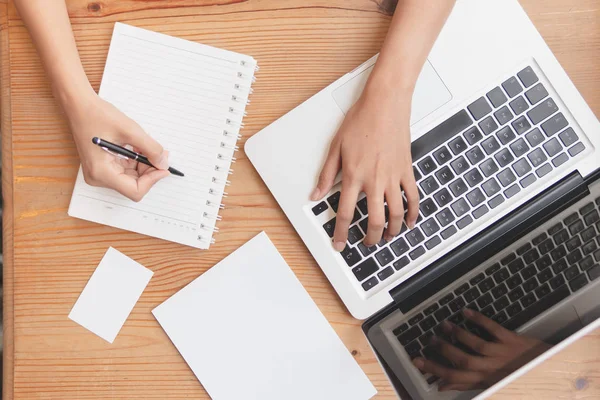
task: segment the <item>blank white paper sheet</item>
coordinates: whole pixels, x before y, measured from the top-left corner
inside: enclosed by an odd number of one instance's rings
[[[377,393],[371,383],[265,233],[261,233],[152,311],[154,315],[213,400],[317,400],[322,399],[367,400]]]
[[[110,343],[114,341],[117,335],[152,277],[153,272],[110,246],[69,314],[69,318]]]

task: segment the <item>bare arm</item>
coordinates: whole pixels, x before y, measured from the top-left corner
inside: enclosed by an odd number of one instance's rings
[[[89,184],[111,188],[136,201],[141,199],[157,181],[169,175],[165,170],[168,166],[167,154],[160,145],[145,133],[141,127],[110,104],[99,98],[90,85],[80,60],[64,0],[14,0],[21,17],[29,31],[51,83],[54,95],[65,112],[81,159],[85,179]],[[133,145],[145,154],[159,170],[139,166],[135,163],[116,158],[93,145],[91,139],[95,136],[100,136],[114,142]]]
[[[409,126],[412,96],[417,79],[431,49],[453,7],[455,0],[400,0],[375,67],[361,97],[348,113],[344,122],[333,140],[317,186],[310,199],[317,201],[330,191],[340,167],[342,171],[342,190],[333,242],[337,251],[343,250],[347,239],[349,225],[353,217],[355,205],[360,192],[365,192],[368,200],[369,222],[365,245],[372,246],[382,238],[385,224],[384,201],[389,205],[389,223],[384,235],[384,240],[389,241],[400,233],[404,219],[412,230],[419,215],[419,197],[412,168],[410,132]],[[408,211],[405,218],[402,189],[407,197]]]

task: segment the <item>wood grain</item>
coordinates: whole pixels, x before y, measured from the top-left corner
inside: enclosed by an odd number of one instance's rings
[[[156,399],[209,398],[149,311],[259,232],[265,230],[378,390],[378,399],[392,399],[396,397],[360,330],[360,323],[350,316],[245,156],[240,154],[216,243],[209,251],[202,251],[66,217],[78,165],[77,154],[65,121],[51,95],[50,89],[29,37],[11,1],[0,1],[0,32],[3,190],[5,195],[4,230],[5,356],[4,399]],[[250,136],[377,52],[385,36],[394,1],[348,0],[106,0],[98,1],[68,0],[68,6],[84,66],[94,89],[99,85],[115,20],[257,57],[261,68],[246,123],[245,136]],[[596,114],[600,115],[600,0],[522,0],[522,4]],[[156,273],[114,344],[110,345],[68,320],[67,314],[108,246],[116,247]],[[594,333],[501,392],[496,398],[599,398],[600,336]],[[574,381],[582,376],[588,385],[579,391]]]

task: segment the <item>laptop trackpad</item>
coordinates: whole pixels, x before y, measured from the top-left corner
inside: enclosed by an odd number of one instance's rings
[[[453,97],[429,61],[427,61],[418,79],[412,101],[412,106],[411,125],[415,124],[440,107],[449,102]],[[373,66],[353,78],[342,86],[336,89],[333,93],[333,98],[342,111],[346,114],[360,96],[372,71]]]

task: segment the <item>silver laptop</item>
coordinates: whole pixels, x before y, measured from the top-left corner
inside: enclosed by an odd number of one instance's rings
[[[367,320],[369,339],[381,357],[395,359],[392,369],[415,398],[437,396],[435,377],[424,376],[412,365],[410,344],[433,332],[439,323],[456,315],[462,307],[470,306],[517,331],[537,332],[549,322],[568,331],[573,318],[563,318],[560,311],[576,297],[591,293],[597,282],[589,272],[599,261],[590,248],[591,227],[600,228],[584,218],[598,211],[593,196],[594,173],[600,169],[600,124],[516,0],[459,0],[428,58],[416,85],[411,120],[413,162],[421,197],[419,222],[414,230],[406,230],[389,243],[382,243],[375,249],[362,246],[368,219],[366,199],[359,198],[346,249],[340,254],[333,251],[331,243],[340,191],[339,181],[323,202],[309,202],[331,139],[360,94],[375,63],[375,56],[248,140],[246,153],[353,316]],[[569,294],[555,302],[542,302],[547,286],[555,294],[558,281],[560,275]],[[591,298],[571,309],[571,317],[576,313],[592,318],[599,302]],[[401,340],[404,323],[413,336],[417,325],[420,335],[406,343],[410,335]],[[554,215],[553,226],[546,226],[543,215]],[[586,234],[575,247],[581,223]],[[566,258],[578,249],[582,257],[571,255],[572,266]],[[563,212],[579,215],[566,221]],[[549,267],[553,275],[537,276]],[[520,298],[512,292],[519,287],[524,293]],[[575,264],[579,273],[565,273]],[[563,228],[550,230],[560,219]],[[465,271],[464,260],[473,260]],[[529,242],[512,243],[519,237]],[[568,263],[563,270],[561,259]]]

